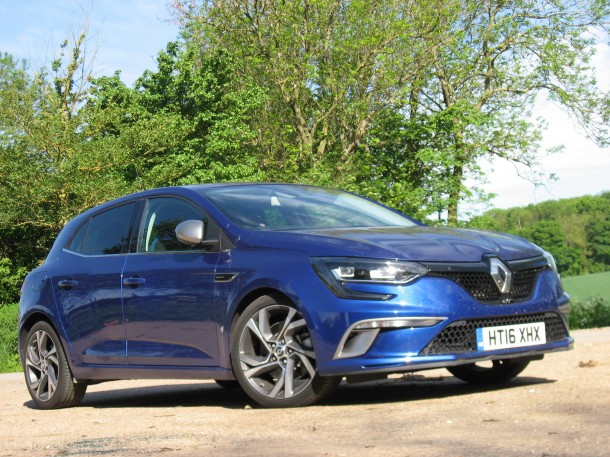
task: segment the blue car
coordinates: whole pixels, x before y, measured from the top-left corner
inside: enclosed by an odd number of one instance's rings
[[[71,220],[59,234],[44,264],[25,278],[20,305],[19,349],[27,387],[37,407],[47,409],[74,406],[82,400],[88,384],[108,380],[146,378],[212,379],[224,387],[240,387],[256,402],[269,408],[309,405],[331,392],[345,378],[356,381],[445,366],[454,376],[471,383],[502,383],[518,375],[532,360],[541,359],[545,353],[570,349],[574,343],[568,329],[569,297],[563,290],[552,256],[533,244],[515,236],[481,231],[430,227],[368,199],[337,190],[288,184],[214,184],[154,189],[121,198],[91,209]]]

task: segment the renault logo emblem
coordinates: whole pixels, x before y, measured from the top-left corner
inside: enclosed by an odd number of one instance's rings
[[[509,293],[512,285],[512,273],[508,267],[501,261],[497,257],[489,259],[490,270],[490,274],[499,290],[503,294]]]

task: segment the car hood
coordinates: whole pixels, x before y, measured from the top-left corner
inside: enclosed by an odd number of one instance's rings
[[[512,235],[476,230],[416,226],[409,227],[317,230],[292,232],[256,232],[253,239],[255,245],[278,248],[307,250],[311,255],[330,256],[363,256],[395,258],[425,262],[480,262],[484,256],[496,256],[507,261],[534,257],[542,254],[541,249],[526,240]]]

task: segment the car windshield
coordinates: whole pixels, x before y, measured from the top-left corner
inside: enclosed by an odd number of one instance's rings
[[[302,186],[294,186],[267,184],[256,184],[254,185],[241,185],[203,189],[200,192],[237,225],[250,230],[301,230],[342,228],[414,226],[418,224],[405,216],[376,203],[356,195],[332,189]]]

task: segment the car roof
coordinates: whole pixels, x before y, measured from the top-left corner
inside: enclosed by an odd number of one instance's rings
[[[270,186],[268,185],[283,187],[306,187],[313,188],[317,186],[312,186],[297,184],[265,182],[224,182],[220,183],[209,183],[161,187],[149,189],[130,194],[102,203],[82,212],[74,218],[81,220],[95,213],[132,201],[157,195],[168,194],[194,198],[200,197],[203,192],[210,189],[220,188],[250,186]]]

